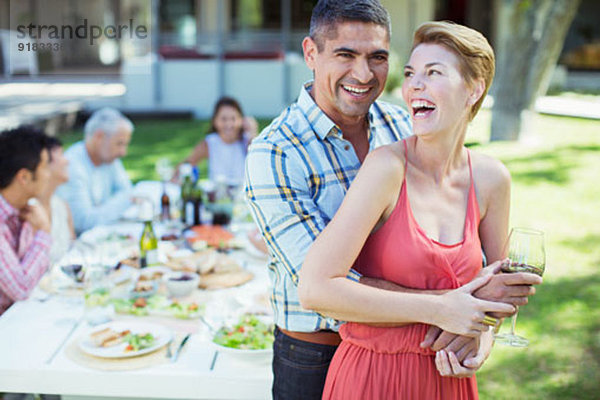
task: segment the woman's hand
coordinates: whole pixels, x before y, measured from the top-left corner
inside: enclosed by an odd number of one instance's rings
[[[242,123],[242,127],[244,132],[247,136],[250,142],[255,137],[256,137],[258,133],[258,124],[256,120],[256,119],[250,116],[245,116],[243,119]]]
[[[435,312],[433,324],[447,331],[461,335],[473,337],[477,336],[488,329],[487,325],[483,324],[483,320],[486,312],[497,312],[508,313],[516,311],[511,304],[500,303],[477,299],[471,294],[476,290],[483,286],[491,279],[492,275],[488,275],[477,278],[465,285],[440,296],[439,297],[439,306]]]

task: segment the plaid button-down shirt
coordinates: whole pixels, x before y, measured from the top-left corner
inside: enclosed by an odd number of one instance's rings
[[[270,251],[269,274],[272,284],[271,302],[274,310],[275,322],[279,327],[293,331],[309,332],[324,329],[337,330],[338,322],[302,308],[297,295],[298,274],[310,246],[334,215],[339,207],[361,164],[351,143],[344,139],[340,129],[316,104],[309,93],[313,85],[310,81],[301,90],[298,100],[288,108],[266,128],[251,144],[247,158],[246,175],[246,194],[253,216],[261,231]],[[368,114],[369,126],[368,138],[370,151],[380,146],[397,141],[409,136],[412,131],[408,113],[399,107],[378,101],[371,106]],[[357,280],[360,275],[352,269],[347,277]]]
[[[48,267],[51,239],[48,233],[39,230],[36,233],[29,223],[23,222],[19,219],[18,211],[13,207],[0,194],[0,316],[15,301],[26,299]]]

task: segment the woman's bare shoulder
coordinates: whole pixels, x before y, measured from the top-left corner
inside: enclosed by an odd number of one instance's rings
[[[375,168],[379,168],[391,174],[403,174],[405,160],[405,156],[402,143],[399,142],[394,143],[382,146],[370,152],[367,156],[363,165],[364,167]]]
[[[477,184],[481,189],[494,190],[509,187],[511,182],[510,172],[504,164],[499,160],[488,155],[473,151],[470,151],[474,178]]]

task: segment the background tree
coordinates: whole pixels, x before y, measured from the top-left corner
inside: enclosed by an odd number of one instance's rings
[[[491,140],[518,140],[528,111],[532,108],[537,97],[546,93],[549,85],[551,76],[560,55],[567,32],[576,14],[581,0],[498,0],[500,4],[499,11],[497,53],[497,68],[495,81],[492,93],[494,100],[492,115]]]

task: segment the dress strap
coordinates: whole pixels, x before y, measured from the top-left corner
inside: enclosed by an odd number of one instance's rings
[[[405,153],[405,163],[404,167],[405,167],[404,179],[406,179],[406,175],[408,159],[408,153],[407,144],[407,140],[403,140],[404,147]]]
[[[470,175],[471,184],[473,185],[473,178],[472,167],[470,153],[469,149],[465,149],[467,150],[468,162],[469,169]]]

